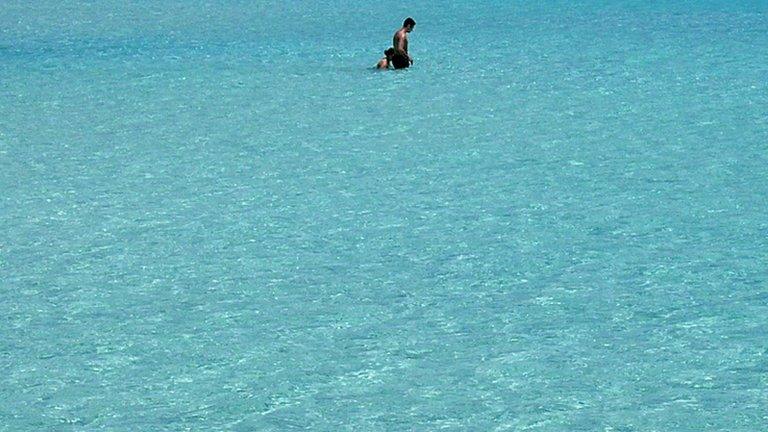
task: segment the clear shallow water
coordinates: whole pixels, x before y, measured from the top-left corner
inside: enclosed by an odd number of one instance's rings
[[[0,430],[326,430],[757,431],[768,425],[768,173],[767,13],[764,3],[562,2],[534,5],[517,2],[458,3],[426,2],[407,10],[387,2],[333,2],[287,6],[264,2],[63,3],[10,1],[0,6],[0,367]],[[417,66],[403,73],[371,71],[398,24],[410,14],[418,21],[411,43]]]

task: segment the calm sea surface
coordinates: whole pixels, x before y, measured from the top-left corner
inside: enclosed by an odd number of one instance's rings
[[[423,1],[414,6],[384,0],[293,2],[232,0],[104,1],[3,0],[0,4],[0,431],[660,431],[768,431],[768,2],[720,1]],[[415,66],[403,72],[371,70],[407,15],[418,21],[410,37]]]

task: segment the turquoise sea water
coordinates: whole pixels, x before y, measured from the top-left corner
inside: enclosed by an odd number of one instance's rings
[[[723,1],[423,2],[413,6],[387,1],[272,2],[268,1],[4,1],[0,10],[0,431],[763,431],[768,424],[768,3]],[[404,72],[371,70],[404,17],[418,21],[410,43],[416,66]]]

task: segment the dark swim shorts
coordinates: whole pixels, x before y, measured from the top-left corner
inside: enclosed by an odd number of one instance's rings
[[[391,61],[394,68],[399,69],[407,68],[410,66],[410,62],[408,56],[404,54],[400,53],[395,53],[392,57]]]

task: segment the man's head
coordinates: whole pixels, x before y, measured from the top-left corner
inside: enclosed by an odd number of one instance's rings
[[[392,47],[391,47],[384,51],[384,54],[387,59],[391,59],[394,55],[395,53],[395,49]]]
[[[406,30],[408,32],[412,31],[416,24],[415,20],[410,17],[406,18],[403,24],[403,26]]]

